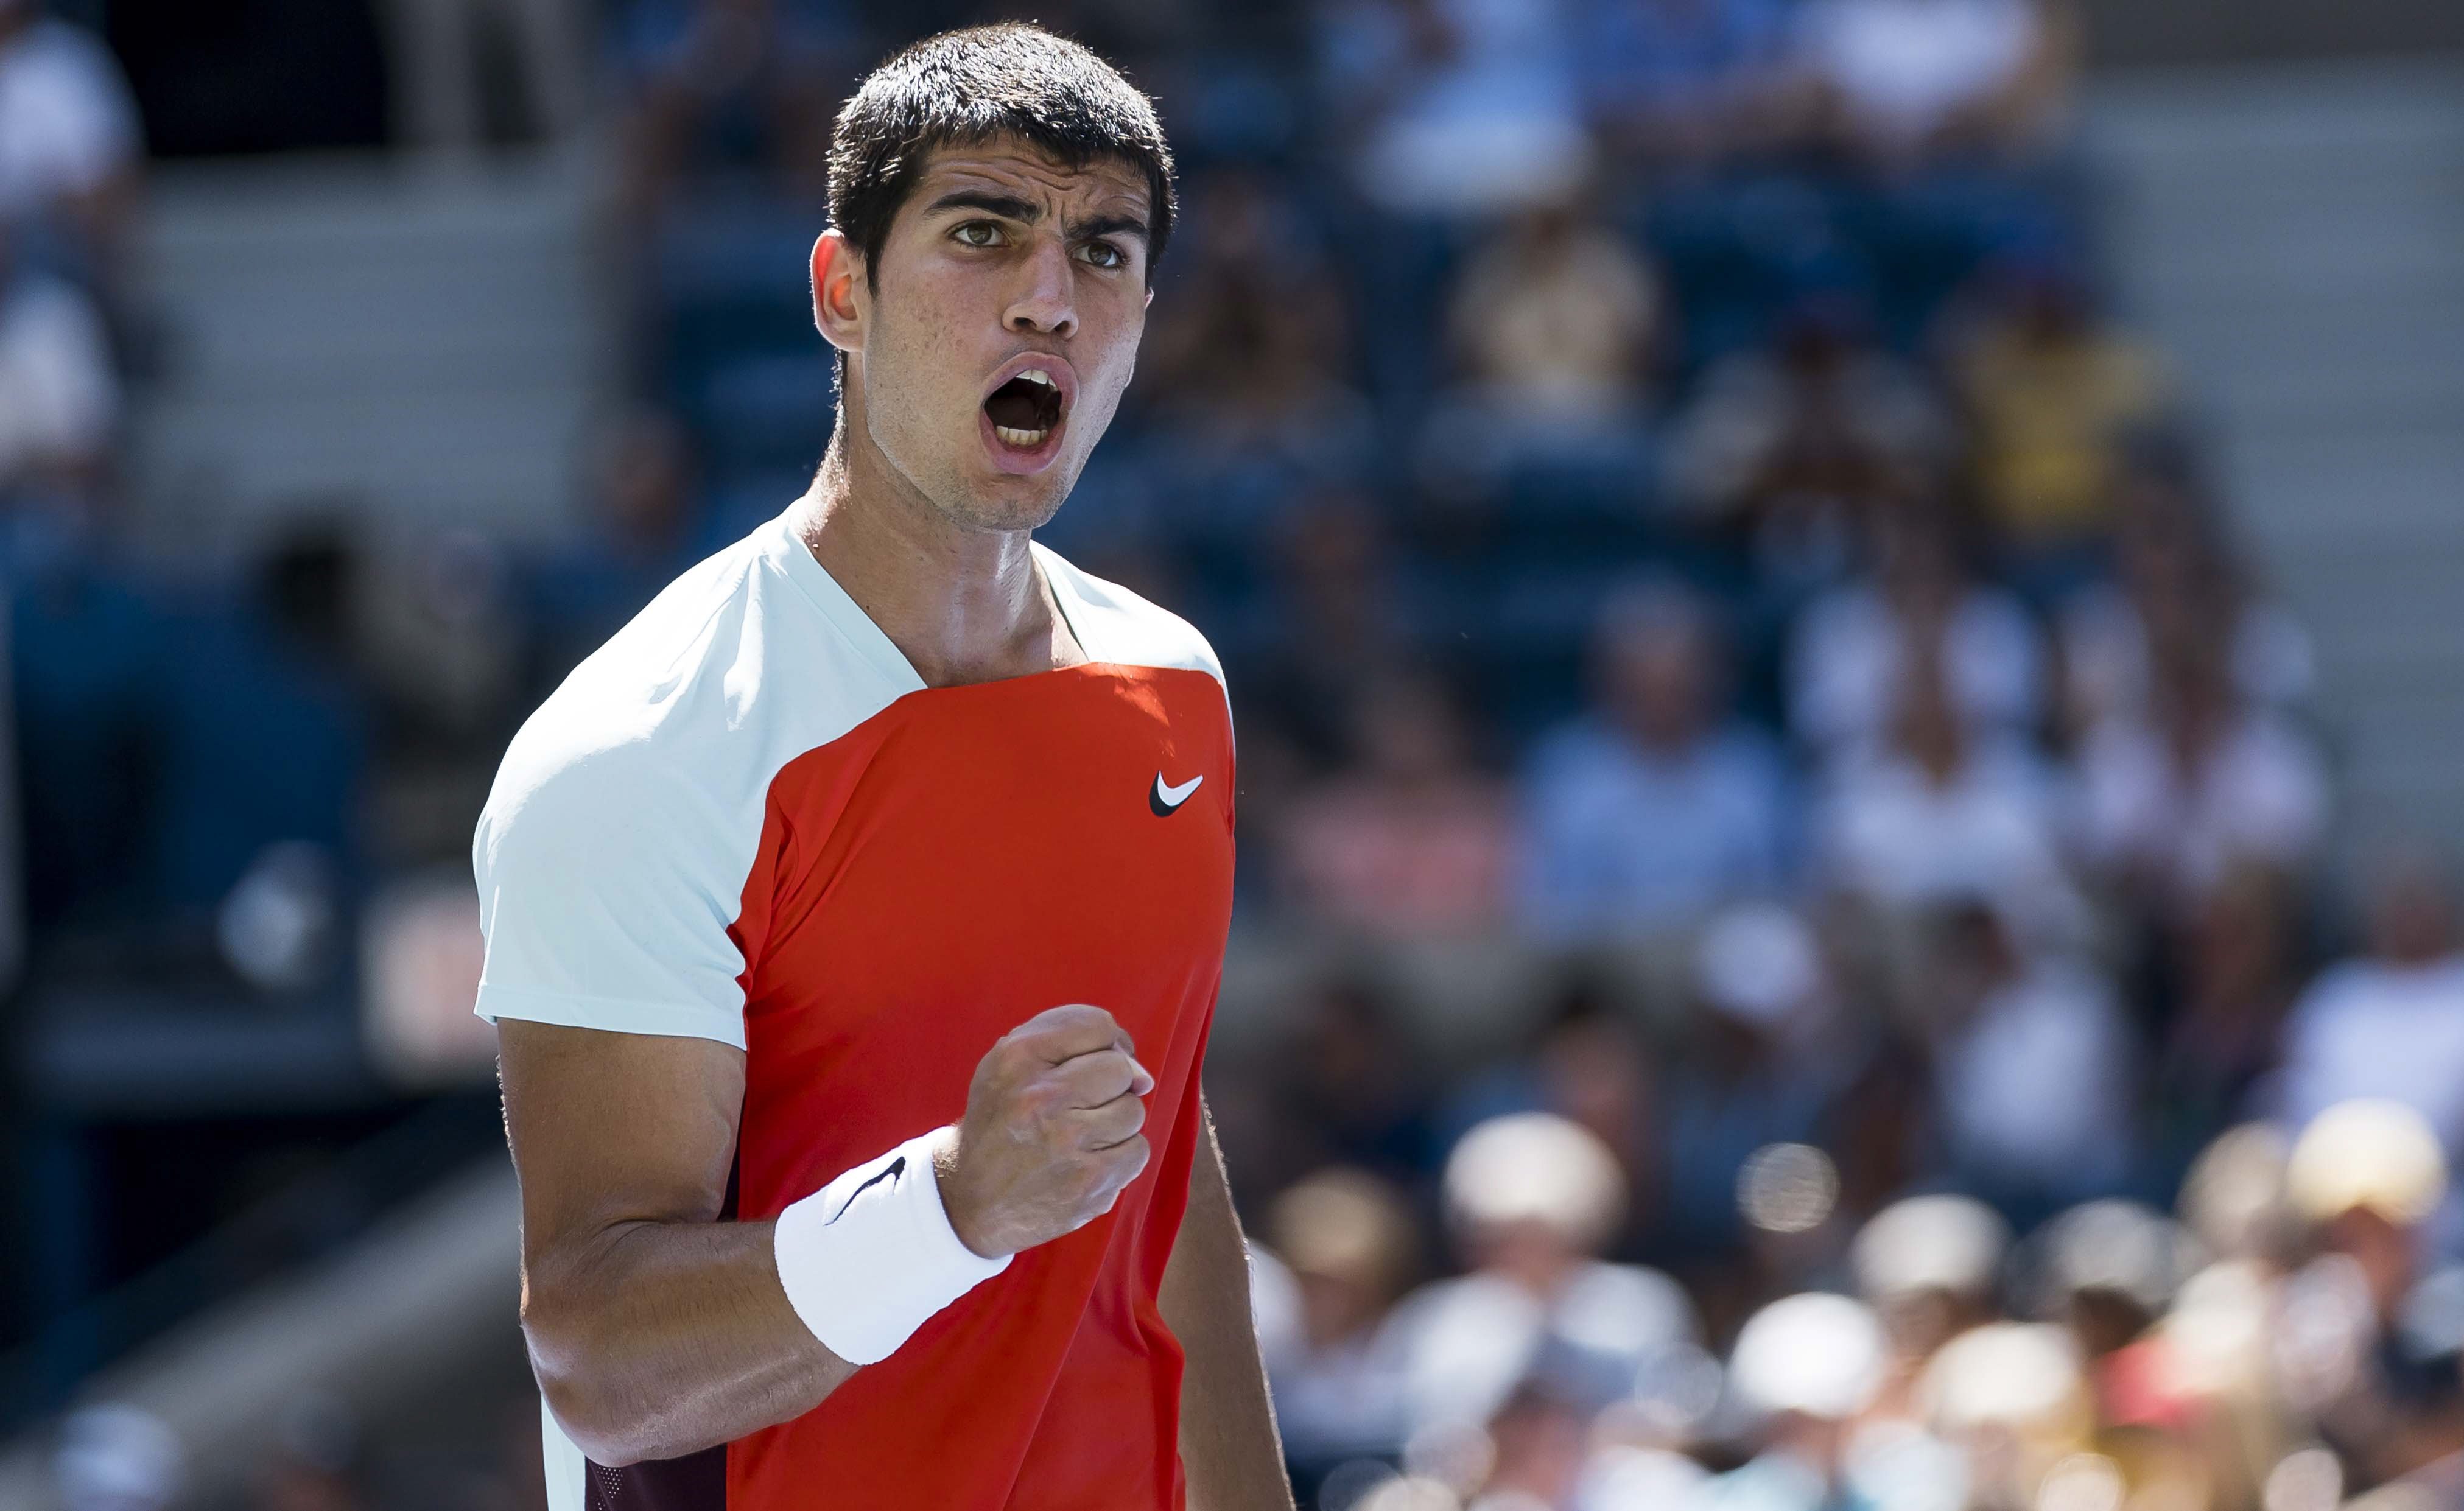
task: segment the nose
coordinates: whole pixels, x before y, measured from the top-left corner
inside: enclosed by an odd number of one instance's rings
[[[1040,238],[1030,255],[1020,260],[1020,281],[1005,311],[1002,324],[1012,333],[1067,338],[1075,332],[1074,287],[1067,249],[1059,238]]]

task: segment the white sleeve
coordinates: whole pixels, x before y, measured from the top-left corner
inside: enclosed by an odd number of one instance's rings
[[[726,805],[641,743],[530,760],[517,737],[479,821],[473,855],[487,952],[475,1010],[484,1019],[514,1018],[629,1033],[704,1038],[744,1047],[740,952],[731,933],[759,834],[738,835]]]

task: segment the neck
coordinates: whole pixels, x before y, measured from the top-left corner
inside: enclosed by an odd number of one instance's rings
[[[928,687],[980,682],[1053,668],[1085,660],[1053,604],[1029,550],[1029,532],[979,529],[955,520],[933,504],[871,445],[864,430],[860,403],[851,392],[820,471],[797,513],[798,533],[822,565],[892,642]]]

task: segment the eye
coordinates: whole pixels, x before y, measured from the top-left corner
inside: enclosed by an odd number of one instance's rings
[[[987,248],[1000,245],[1002,239],[1001,228],[991,221],[976,220],[962,223],[952,230],[951,235],[962,245],[977,248]]]
[[[1126,266],[1126,252],[1114,243],[1097,241],[1086,244],[1080,251],[1081,257],[1096,267],[1107,269],[1118,269]]]

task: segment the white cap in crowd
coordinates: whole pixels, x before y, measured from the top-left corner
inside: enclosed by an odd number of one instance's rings
[[[2060,1215],[2031,1241],[2042,1264],[2043,1304],[2056,1305],[2083,1293],[2103,1293],[2121,1297],[2151,1317],[2167,1309],[2182,1282],[2199,1266],[2198,1245],[2176,1222],[2145,1204],[2118,1197],[2086,1202]]]
[[[1974,1198],[1950,1193],[1908,1197],[1891,1205],[1868,1221],[1852,1245],[1850,1261],[1859,1293],[1875,1303],[1925,1291],[1970,1293],[1991,1289],[2010,1242],[2010,1229],[1997,1213]]]
[[[2338,1104],[2316,1116],[2298,1138],[2286,1169],[2286,1193],[2293,1208],[2311,1222],[2327,1222],[2355,1210],[2366,1210],[2398,1226],[2409,1227],[2429,1217],[2444,1197],[2448,1172],[2437,1137],[2420,1114],[2409,1106],[2391,1101],[2363,1099]]]
[[[1754,1314],[1739,1334],[1729,1364],[1728,1385],[1740,1404],[1761,1416],[1790,1412],[1834,1421],[1854,1417],[1871,1403],[1881,1383],[1884,1365],[1884,1334],[1871,1307],[1844,1296],[1806,1292],[1772,1303]]]
[[[1559,1235],[1571,1245],[1591,1253],[1605,1244],[1625,1215],[1626,1181],[1616,1156],[1596,1135],[1567,1119],[1549,1113],[1519,1113],[1493,1118],[1475,1127],[1458,1143],[1443,1171],[1443,1193],[1448,1215],[1468,1230],[1535,1223]]]
[[[2079,1426],[2086,1411],[2083,1375],[2076,1346],[2065,1328],[2044,1324],[1993,1323],[1971,1328],[1940,1348],[1920,1379],[1917,1396],[1936,1429],[1954,1434],[1981,1428],[2001,1428],[2024,1434],[2059,1435]]]

